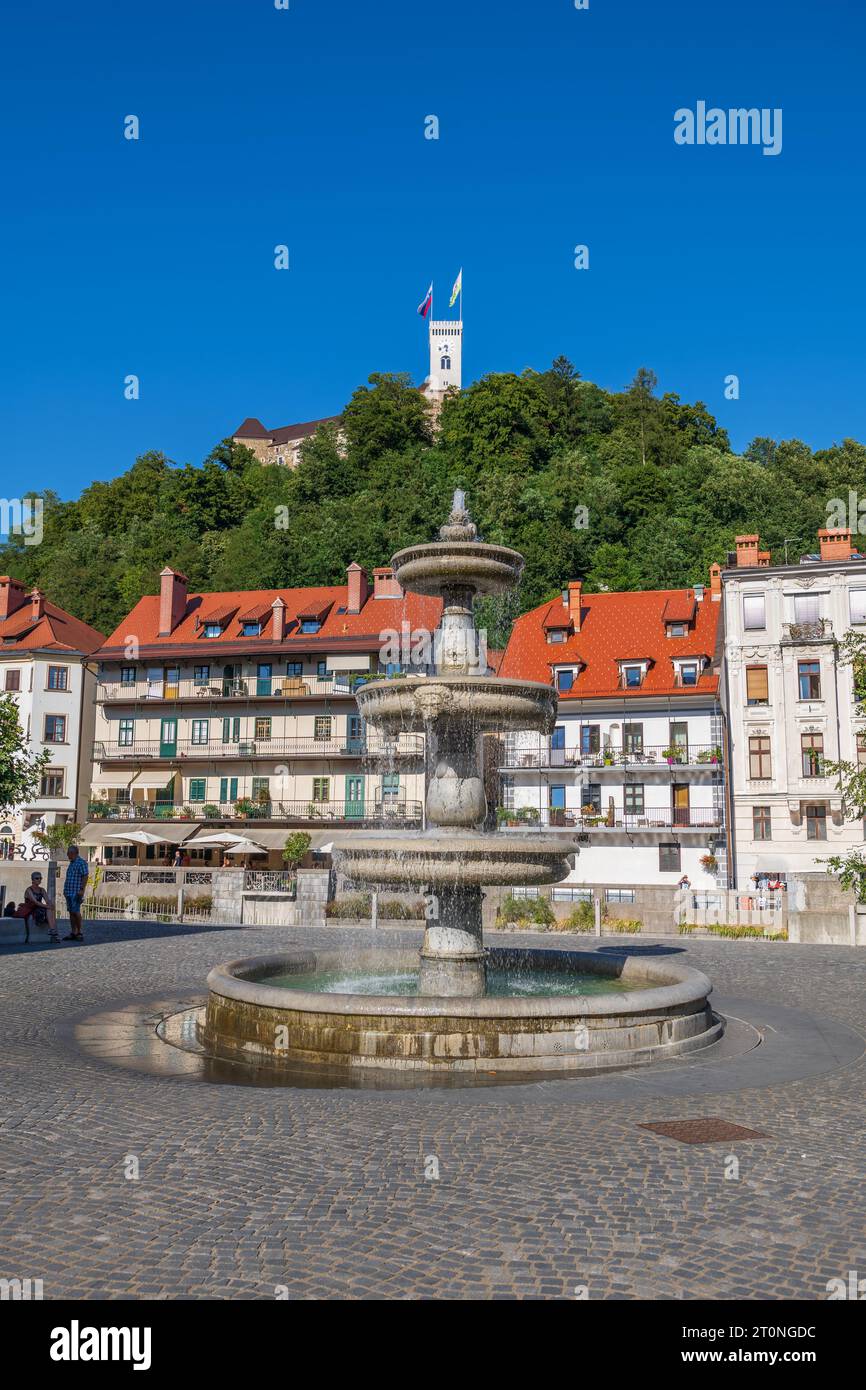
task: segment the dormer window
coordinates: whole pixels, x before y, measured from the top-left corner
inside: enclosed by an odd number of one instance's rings
[[[636,660],[620,660],[618,663],[620,671],[620,683],[622,688],[629,689],[637,689],[642,686],[650,663],[649,659]]]
[[[577,674],[577,668],[573,667],[563,667],[555,670],[554,677],[556,688],[560,693],[568,693],[573,689]]]
[[[306,618],[301,620],[300,627],[301,634],[314,634],[319,632],[321,627],[321,623],[319,619],[315,618]]]
[[[203,634],[205,638],[218,638],[222,635],[223,629],[221,624],[217,622],[205,622],[203,629]]]
[[[681,638],[687,636],[688,630],[688,625],[683,622],[667,623],[667,636],[670,638]]]
[[[571,630],[567,628],[550,628],[547,632],[547,639],[548,643],[557,644],[561,644],[566,642]]]
[[[703,657],[689,657],[674,659],[675,684],[682,687],[692,687],[697,686],[703,669]]]
[[[242,625],[242,635],[245,637],[256,637],[261,635],[261,625],[260,621],[245,621]]]

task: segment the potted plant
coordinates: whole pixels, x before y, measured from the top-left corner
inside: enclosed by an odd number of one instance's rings
[[[109,813],[109,803],[107,799],[88,802],[88,817],[92,819],[102,819],[108,817]]]
[[[504,824],[514,826],[518,824],[518,814],[515,809],[499,806],[496,812],[497,824],[500,826]]]
[[[234,807],[234,813],[237,818],[242,819],[248,819],[254,812],[255,806],[252,800],[246,796],[236,801]]]
[[[664,749],[662,755],[670,765],[683,762],[683,749],[676,746],[671,746]]]
[[[202,816],[207,819],[215,819],[219,817],[219,807],[209,803],[202,806]]]
[[[711,874],[716,874],[719,868],[719,864],[716,855],[710,852],[701,857],[699,862],[704,871]]]

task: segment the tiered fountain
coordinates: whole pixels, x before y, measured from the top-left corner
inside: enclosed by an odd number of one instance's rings
[[[552,685],[488,676],[480,653],[473,613],[475,596],[499,593],[518,584],[524,559],[510,548],[482,543],[459,492],[438,541],[400,551],[391,563],[403,589],[442,598],[442,617],[435,637],[436,675],[371,682],[357,692],[360,712],[388,743],[405,731],[423,731],[427,739],[426,830],[348,834],[333,845],[340,866],[351,880],[379,887],[425,891],[429,915],[421,954],[401,949],[297,951],[219,966],[207,977],[210,991],[202,1042],[214,1054],[258,1062],[418,1070],[530,1071],[624,1065],[705,1045],[718,1037],[722,1026],[708,1007],[709,981],[696,971],[635,955],[526,950],[485,950],[481,934],[484,885],[540,885],[565,879],[576,844],[561,834],[485,832],[484,735],[509,730],[552,731],[558,700]]]

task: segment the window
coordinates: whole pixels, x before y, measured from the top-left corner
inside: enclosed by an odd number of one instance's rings
[[[224,717],[222,721],[222,740],[223,744],[236,743],[240,741],[240,717]]]
[[[220,780],[220,793],[219,798],[221,806],[233,803],[238,799],[238,781],[237,777],[227,778],[223,776]]]
[[[331,736],[332,721],[330,716],[316,716],[314,720],[314,739],[317,741],[326,741],[330,740]]]
[[[451,358],[447,355],[442,355],[440,359],[440,370],[450,370],[451,366]]]
[[[254,736],[256,740],[267,740],[271,738],[272,722],[270,717],[256,717],[255,722],[255,731]]]
[[[821,696],[820,662],[816,661],[799,661],[798,668],[799,700],[820,700]]]
[[[317,676],[324,679],[328,677],[327,660],[319,660],[317,663]]]
[[[261,633],[261,623],[258,621],[245,621],[242,625],[242,635],[245,637],[258,637]]]
[[[312,799],[314,803],[323,803],[329,800],[330,779],[327,777],[315,777],[313,780],[313,792]]]
[[[287,675],[290,677],[301,677],[303,673],[303,662],[287,662]]]
[[[819,777],[824,775],[823,766],[823,735],[819,733],[803,733],[801,737],[801,753],[802,775],[806,777]]]
[[[768,667],[763,666],[750,666],[746,668],[746,689],[748,705],[769,705],[768,680]]]
[[[548,629],[547,637],[548,643],[564,643],[567,638],[567,630],[560,628]]]
[[[58,798],[64,796],[64,769],[48,769],[42,774],[40,789],[40,796],[48,798]]]
[[[754,806],[753,811],[753,836],[755,840],[767,841],[772,839],[771,826],[771,809],[767,806]]]
[[[300,631],[304,634],[313,634],[318,633],[321,627],[321,622],[317,619],[302,619],[300,625]]]
[[[827,808],[825,803],[808,803],[805,808],[807,835],[807,840],[827,840]]]
[[[601,814],[602,793],[601,784],[585,783],[581,785],[581,809],[586,814]]]
[[[556,682],[557,690],[562,693],[571,691],[574,683],[574,672],[570,669],[563,669],[556,672]]]
[[[566,789],[564,785],[560,784],[554,784],[549,787],[549,797],[548,802],[550,810],[564,810],[566,805]]]
[[[66,742],[66,717],[57,715],[45,715],[43,742],[62,743]]]
[[[600,750],[600,725],[582,725],[580,732],[580,746],[581,754],[586,755],[592,755],[597,754]]]
[[[222,627],[220,623],[206,623],[204,625],[204,637],[209,639],[218,638],[222,635]]]
[[[749,778],[754,779],[768,779],[772,777],[771,764],[771,742],[769,736],[751,736],[749,740]]]
[[[683,686],[696,686],[698,682],[699,672],[698,662],[683,662],[679,664],[679,670],[680,684]]]
[[[121,683],[125,685],[134,685],[136,682],[137,671],[135,666],[121,667]]]
[[[209,741],[209,719],[193,719],[191,723],[191,743],[194,745],[206,745]]]
[[[624,810],[626,815],[644,816],[644,786],[640,784],[631,784],[627,783],[624,787]]]
[[[669,638],[681,638],[687,636],[687,625],[683,622],[667,624],[667,634]]]
[[[610,903],[634,903],[636,899],[635,890],[632,888],[609,888],[604,891],[605,902]]]
[[[681,872],[681,849],[678,843],[671,843],[660,843],[659,848],[659,872]]]
[[[801,625],[820,623],[820,598],[816,595],[795,595],[794,600],[794,617],[795,623]]]
[[[203,803],[206,799],[206,778],[196,778],[189,781],[189,801],[192,803]]]
[[[643,723],[623,723],[623,744],[626,752],[632,754],[641,754],[643,750]]]
[[[766,627],[765,612],[765,596],[761,595],[743,595],[743,624],[745,630],[760,630]]]
[[[398,773],[382,774],[381,785],[381,796],[383,802],[392,802],[398,800],[400,790]]]
[[[208,684],[210,676],[210,669],[209,665],[198,665],[194,667],[194,686],[203,686]]]
[[[64,666],[48,666],[47,689],[55,691],[64,691],[68,689],[68,668]]]
[[[15,670],[7,669],[5,673],[5,691],[20,691],[20,670],[14,669]]]
[[[131,718],[123,718],[119,720],[118,733],[118,745],[121,747],[131,747],[134,742],[134,731],[135,721]]]
[[[860,590],[851,590],[849,594],[849,604],[850,622],[853,624],[866,624],[866,589]]]
[[[263,805],[270,802],[269,777],[253,777],[251,783],[251,795],[254,802],[259,805]]]
[[[866,765],[866,732],[862,731],[857,733],[856,740],[857,765],[858,769],[863,769]]]
[[[622,683],[627,688],[636,688],[641,686],[643,677],[643,668],[639,665],[627,665],[622,667]]]

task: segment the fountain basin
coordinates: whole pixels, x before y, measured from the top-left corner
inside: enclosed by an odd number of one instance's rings
[[[542,683],[481,675],[475,676],[461,674],[378,681],[363,685],[356,694],[360,712],[386,737],[396,737],[400,732],[421,731],[437,721],[462,719],[473,732],[513,730],[528,730],[549,733],[555,724],[558,695],[552,686]]]
[[[470,888],[497,883],[531,886],[559,882],[568,876],[577,847],[575,840],[566,836],[530,832],[508,835],[448,829],[409,833],[398,831],[360,832],[334,837],[333,854],[346,876],[354,880],[399,887],[431,885],[438,887]]]
[[[209,998],[200,1041],[213,1055],[277,1067],[302,1061],[330,1069],[361,1068],[416,1071],[424,1070],[534,1072],[593,1070],[642,1064],[705,1047],[722,1035],[723,1023],[709,1009],[710,981],[697,970],[657,958],[590,952],[492,950],[485,956],[488,972],[523,974],[530,985],[534,971],[549,980],[551,971],[576,978],[587,974],[608,979],[613,987],[603,992],[466,998],[286,988],[268,981],[295,974],[331,985],[335,972],[349,977],[410,974],[419,968],[417,950],[382,949],[358,952],[300,950],[237,961],[214,968],[208,977]]]
[[[440,540],[430,544],[421,544],[404,549],[393,556],[391,563],[395,576],[402,587],[422,594],[439,596],[450,584],[468,589],[479,595],[495,594],[516,586],[520,579],[524,565],[523,556],[509,547],[468,540]]]

